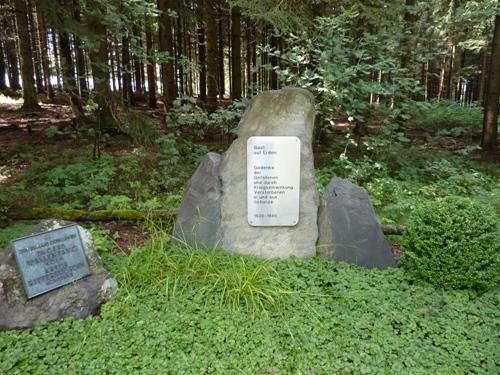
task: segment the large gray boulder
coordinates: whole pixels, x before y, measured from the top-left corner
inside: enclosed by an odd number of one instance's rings
[[[315,255],[315,247],[318,234],[317,225],[317,214],[319,198],[315,182],[312,146],[312,136],[315,112],[313,95],[306,90],[295,88],[286,88],[282,90],[263,92],[252,99],[239,125],[237,133],[238,137],[223,155],[219,166],[215,156],[207,156],[192,178],[184,197],[173,235],[188,245],[198,248],[218,247],[238,254],[253,255],[268,258],[311,257]],[[299,221],[298,225],[286,227],[253,227],[247,223],[247,160],[246,149],[247,139],[252,136],[297,136],[301,141],[301,155]],[[210,197],[208,191],[213,192]]]
[[[343,261],[363,267],[384,269],[395,266],[395,260],[392,254],[391,249],[376,219],[375,214],[367,193],[364,189],[345,179],[334,177],[326,188],[321,200],[318,223],[319,229],[318,248],[320,253],[336,261]]]
[[[198,249],[212,249],[222,246],[221,229],[221,183],[219,177],[219,170],[221,159],[221,155],[211,152],[206,155],[193,175],[189,182],[181,204],[180,209],[174,229],[173,242],[180,245],[184,245]]]
[[[32,327],[39,321],[55,321],[70,316],[80,319],[92,314],[98,313],[101,304],[111,299],[118,289],[118,284],[103,267],[101,259],[94,249],[90,233],[82,227],[78,227],[91,273],[92,274],[81,279],[31,299],[27,300],[13,252],[8,248],[0,252],[0,330],[19,329]],[[62,227],[72,223],[56,220],[44,220],[22,235],[26,236]]]

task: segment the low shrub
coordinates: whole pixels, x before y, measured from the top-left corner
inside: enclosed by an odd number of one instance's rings
[[[498,230],[498,219],[491,208],[466,198],[454,197],[447,197],[441,200],[427,202],[417,207],[411,214],[406,223],[406,230],[402,239],[404,254],[402,261],[403,266],[412,274],[418,278],[429,282],[437,287],[447,287],[460,289],[465,288],[484,290],[497,285],[500,280],[500,272]]]

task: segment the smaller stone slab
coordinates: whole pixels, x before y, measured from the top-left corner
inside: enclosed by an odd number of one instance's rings
[[[337,261],[343,261],[363,267],[384,269],[390,267],[394,267],[396,263],[389,244],[385,238],[379,224],[376,219],[374,210],[367,193],[363,188],[345,179],[334,177],[325,189],[320,206],[318,224],[319,228],[318,249],[321,254]]]
[[[84,251],[77,225],[71,225],[21,238],[11,241],[11,247],[14,253],[28,299],[37,296],[81,278],[90,274],[89,268]]]
[[[221,183],[218,175],[221,159],[221,155],[216,153],[210,152],[204,158],[190,180],[183,198],[174,228],[172,241],[175,244],[201,250],[213,249],[221,246],[221,234],[220,230],[221,212]]]
[[[29,299],[27,298],[21,275],[19,271],[12,245],[0,252],[0,330],[21,329],[33,327],[40,321],[50,322],[55,321],[71,316],[77,319],[81,319],[91,314],[97,314],[102,304],[114,296],[118,288],[117,282],[104,268],[102,262],[93,245],[91,234],[83,228],[75,225],[83,246],[84,255],[88,263],[89,275]],[[41,233],[54,232],[73,223],[51,219],[42,221],[24,233],[23,237],[36,236]],[[63,229],[63,237],[59,233],[48,242],[66,237],[68,233]],[[61,258],[57,257],[57,264],[62,264]],[[34,259],[27,256],[26,260]],[[77,239],[73,236],[72,241]],[[48,250],[54,254],[53,250]]]

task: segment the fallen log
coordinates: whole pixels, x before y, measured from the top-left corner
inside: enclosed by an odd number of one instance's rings
[[[148,219],[174,219],[178,212],[174,210],[159,210],[143,211],[130,209],[110,210],[101,210],[89,211],[76,209],[56,208],[32,208],[30,209],[18,209],[12,210],[7,213],[7,218],[14,221],[25,220],[39,220],[51,218],[70,221],[83,222],[88,221],[92,222],[105,221],[142,221]],[[402,235],[405,229],[404,225],[398,224],[385,224],[380,226],[384,234],[389,235]]]
[[[162,210],[141,211],[131,209],[109,210],[101,210],[89,211],[76,209],[56,208],[32,208],[30,209],[20,209],[12,210],[7,213],[7,218],[13,220],[40,220],[50,218],[54,218],[62,220],[75,221],[141,221],[147,219],[169,219],[174,218],[177,213],[176,211]]]
[[[384,224],[382,225],[381,226],[382,230],[385,235],[401,235],[403,234],[405,230],[405,226],[400,224]]]

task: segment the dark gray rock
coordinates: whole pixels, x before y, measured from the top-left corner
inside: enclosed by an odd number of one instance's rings
[[[94,249],[90,233],[82,227],[78,227],[91,273],[93,274],[29,300],[27,299],[17,267],[14,255],[9,247],[0,253],[0,330],[20,329],[33,327],[39,321],[55,321],[70,316],[80,319],[92,314],[98,313],[101,304],[111,299],[118,289],[118,284],[103,267],[101,259]],[[61,227],[72,223],[56,220],[44,220],[22,235],[26,236]]]
[[[320,253],[337,261],[343,261],[368,268],[378,268],[383,269],[395,266],[395,261],[389,244],[386,240],[378,222],[377,222],[373,208],[366,191],[362,188],[345,179],[334,177],[326,188],[321,200],[318,223],[319,229],[318,248]]]
[[[221,184],[219,176],[219,170],[221,159],[221,155],[211,152],[206,155],[190,180],[182,201],[180,209],[174,229],[173,236],[173,242],[177,244],[191,247],[197,249],[209,249],[216,248],[221,246]]]

